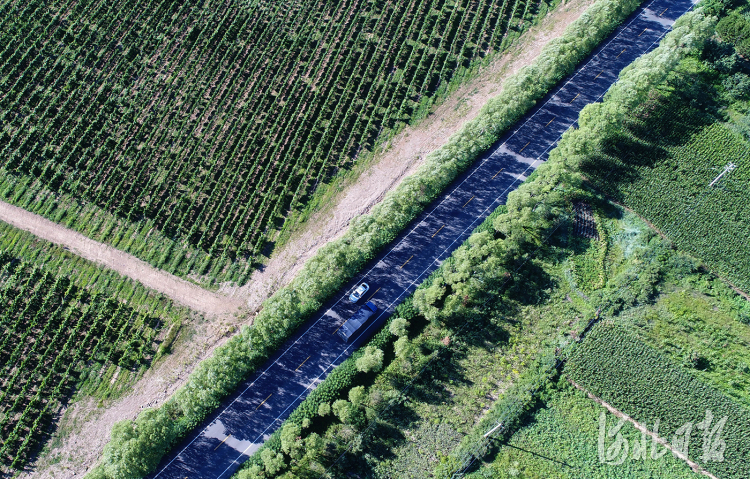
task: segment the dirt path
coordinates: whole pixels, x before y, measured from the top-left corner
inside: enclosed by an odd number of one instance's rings
[[[543,47],[552,39],[560,36],[566,27],[582,13],[595,0],[568,0],[545,18],[542,22],[525,33],[509,50],[482,69],[478,77],[466,83],[453,93],[417,126],[407,128],[390,142],[390,148],[378,155],[364,168],[362,173],[343,183],[338,194],[320,211],[313,213],[310,219],[297,229],[285,246],[274,252],[263,269],[255,271],[247,285],[240,288],[224,288],[219,291],[246,299],[251,310],[255,310],[272,293],[292,280],[307,260],[313,256],[321,246],[343,234],[353,218],[367,212],[382,199],[387,192],[398,186],[403,179],[413,173],[428,153],[438,148],[466,122],[472,120],[487,101],[501,91],[504,80],[537,57]]]
[[[611,413],[617,417],[622,418],[633,425],[638,430],[653,438],[657,443],[662,445],[668,449],[678,458],[686,462],[695,473],[703,474],[713,479],[718,479],[717,477],[704,469],[703,467],[691,460],[681,452],[668,443],[666,440],[660,437],[653,432],[648,430],[647,428],[612,406],[594,395],[571,379],[567,378],[568,382],[581,391],[587,394],[588,397],[604,407]]]
[[[498,94],[504,79],[532,61],[548,41],[561,35],[565,28],[595,0],[568,0],[520,38],[510,50],[483,69],[479,76],[458,89],[418,126],[407,128],[391,141],[391,147],[362,168],[362,173],[341,185],[340,192],[320,211],[299,227],[285,246],[274,253],[263,269],[255,272],[248,284],[240,288],[222,288],[219,293],[227,294],[231,299],[195,288],[217,300],[217,304],[232,300],[232,307],[218,308],[224,311],[236,311],[234,304],[245,302],[250,309],[255,309],[276,290],[293,279],[306,260],[313,256],[321,246],[343,234],[352,218],[370,210],[385,194],[418,167],[425,155],[441,145],[467,121],[471,120],[488,99]],[[22,478],[63,478],[80,477],[98,460],[113,425],[118,420],[135,418],[143,407],[159,405],[184,383],[188,375],[199,361],[209,356],[215,347],[223,343],[243,320],[226,316],[223,320],[194,324],[186,331],[181,332],[172,354],[162,360],[134,385],[131,393],[109,404],[98,406],[96,400],[82,400],[72,404],[59,423],[59,432],[50,443],[48,452],[34,464],[35,470],[22,474]],[[131,256],[115,251],[118,260],[153,268]],[[130,266],[134,279],[142,281],[137,270]],[[20,228],[31,231],[26,224],[12,223]],[[163,292],[161,285],[157,283],[152,288]],[[55,229],[70,231],[54,224]],[[0,204],[0,220],[3,215]]]
[[[90,239],[83,235],[28,211],[0,201],[0,219],[18,228],[29,232],[43,239],[67,248],[73,253],[118,272],[141,283],[145,286],[164,294],[173,300],[194,310],[213,316],[223,316],[236,312],[244,303],[238,298],[231,298],[206,290],[157,268],[129,254],[102,243]]]

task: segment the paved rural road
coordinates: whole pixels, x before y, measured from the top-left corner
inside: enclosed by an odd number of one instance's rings
[[[572,76],[565,80],[533,110],[489,152],[457,180],[376,259],[371,262],[357,278],[348,285],[254,374],[199,428],[165,458],[151,478],[171,479],[196,478],[229,478],[327,374],[345,359],[380,326],[399,303],[466,239],[472,230],[488,215],[544,160],[563,132],[575,122],[580,111],[586,104],[597,101],[615,80],[621,69],[642,54],[654,48],[676,19],[692,6],[690,0],[652,0],[629,17]],[[369,299],[379,307],[376,319],[353,344],[343,345],[334,333],[356,309],[346,298],[351,290],[364,280],[372,287],[360,304]]]

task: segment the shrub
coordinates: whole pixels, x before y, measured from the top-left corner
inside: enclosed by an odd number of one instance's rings
[[[717,33],[723,41],[737,45],[746,40],[750,39],[750,23],[746,18],[735,12],[731,13],[720,20],[716,26],[716,31]]]
[[[739,72],[727,77],[722,82],[724,89],[725,87],[726,92],[732,100],[741,100],[750,97],[750,76]]]
[[[357,369],[361,372],[377,372],[381,370],[383,366],[383,362],[384,354],[382,350],[371,346],[366,346],[364,353],[356,362]]]
[[[394,344],[394,349],[396,356],[402,358],[407,356],[409,352],[410,348],[410,343],[407,337],[400,337]]]
[[[402,318],[395,318],[389,325],[390,332],[395,336],[400,337],[406,336],[408,333],[407,327],[408,328],[410,324],[406,319]]]
[[[331,413],[331,405],[326,402],[322,402],[318,407],[318,415],[321,416],[325,416]]]
[[[367,394],[365,390],[364,386],[356,386],[350,390],[348,396],[351,403],[356,406],[359,407],[363,405],[367,398]]]

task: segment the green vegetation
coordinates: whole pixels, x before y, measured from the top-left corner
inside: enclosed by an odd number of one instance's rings
[[[440,96],[476,62],[508,45],[540,15],[554,5],[534,0],[440,1],[436,0],[323,2],[307,0],[226,2],[216,0],[187,2],[116,0],[111,2],[59,0],[3,3],[0,32],[0,86],[5,93],[0,101],[0,152],[0,197],[126,251],[170,272],[205,281],[244,281],[291,209],[302,207],[316,187],[339,169],[348,167],[390,133],[427,114],[436,96]]]
[[[128,384],[147,368],[154,357],[156,337],[169,313],[164,304],[149,297],[150,293],[142,288],[131,288],[128,295],[109,296],[103,289],[85,286],[65,274],[57,273],[40,263],[17,259],[11,250],[0,248],[0,328],[3,333],[0,343],[0,410],[0,470],[5,473],[22,468],[36,448],[47,438],[60,405],[68,400],[73,392],[83,395],[93,395],[102,399],[121,393]],[[24,251],[39,251],[26,242]],[[22,233],[13,238],[16,245],[20,245]]]
[[[645,56],[623,73],[623,78],[607,95],[603,104],[587,107],[581,114],[580,128],[567,134],[558,154],[610,197],[632,208],[651,222],[681,249],[701,258],[711,269],[743,290],[750,291],[750,250],[746,246],[746,238],[750,236],[750,224],[745,220],[750,213],[746,199],[750,170],[750,137],[744,137],[750,111],[750,65],[731,44],[713,38],[703,49],[685,49],[682,57],[665,52],[658,56]],[[644,72],[650,72],[649,90],[641,86]]]
[[[721,19],[717,25],[717,33],[721,39],[734,45],[737,51],[737,53],[747,58],[750,53],[750,22],[746,17],[735,11]]]
[[[626,377],[611,364],[591,364],[591,361],[611,361],[625,368],[641,361],[645,354],[659,356],[664,364],[653,370],[633,372],[634,376],[658,390],[658,378],[688,378],[703,391],[713,391],[745,418],[748,411],[725,396],[732,394],[747,405],[746,392],[735,387],[750,353],[750,342],[745,340],[750,330],[741,320],[750,309],[750,304],[720,280],[702,271],[695,259],[673,250],[632,213],[623,215],[621,210],[602,207],[597,230],[606,231],[609,238],[605,286],[585,294],[568,295],[565,300],[600,310],[604,321],[614,322],[625,332],[598,342],[597,353],[587,356],[590,362],[579,368],[586,374],[599,374],[607,388],[620,392],[619,378]],[[468,454],[489,458],[489,463],[474,468],[471,477],[544,477],[551,466],[559,471],[550,477],[631,477],[640,477],[649,471],[659,477],[683,477],[685,468],[666,456],[656,461],[631,459],[616,467],[601,463],[597,457],[597,419],[599,414],[594,406],[584,408],[579,403],[561,425],[555,409],[570,396],[581,396],[566,385],[568,376],[580,381],[571,371],[571,358],[564,366],[562,380],[553,388],[552,350],[541,354],[538,366],[527,368],[513,386],[501,396],[437,469],[436,477],[447,477],[445,469],[454,470]],[[599,249],[593,240],[586,251],[576,246],[573,240],[574,255],[568,259],[563,281],[576,285],[571,266],[588,258],[589,268],[595,269],[600,262],[591,253]],[[635,398],[633,390],[621,393],[639,405],[648,417],[642,423],[652,429],[658,413],[651,415],[659,398],[645,391]],[[616,353],[622,334],[644,338],[641,350],[627,363]],[[662,407],[668,408],[678,403],[691,407],[697,404],[683,391],[673,390],[662,397]],[[488,442],[483,441],[483,435],[500,421],[506,426]],[[702,439],[693,437],[693,453],[702,454]],[[673,432],[663,422],[659,429],[671,442]],[[550,448],[553,430],[563,435],[554,439],[555,448]],[[588,334],[577,348],[585,348],[591,338]],[[574,467],[569,469],[547,459],[565,462]],[[634,436],[624,433],[632,447]],[[610,428],[618,421],[609,415]],[[695,423],[705,420],[704,408],[701,416]],[[589,472],[580,475],[577,467]],[[565,357],[563,349],[554,352]],[[714,425],[721,417],[715,413]],[[622,412],[632,415],[626,406]]]
[[[610,142],[605,154],[588,156],[580,167],[589,179],[618,201],[622,202],[650,220],[679,247],[700,257],[714,270],[745,290],[750,289],[750,253],[744,241],[750,236],[750,224],[742,219],[750,215],[746,187],[750,178],[750,143],[698,107],[693,108],[685,98],[655,101],[643,107],[637,116],[628,122],[626,133]],[[729,172],[714,186],[709,185],[729,163],[737,165],[737,169]]]
[[[636,241],[638,228],[627,215],[619,228],[609,230],[609,245],[597,254],[605,260],[597,265],[595,251],[572,260],[576,267],[567,280],[593,279],[598,266],[608,279],[584,298],[607,319],[586,336],[563,371],[607,401],[651,428],[659,418],[661,435],[677,446],[691,444],[690,457],[721,476],[742,477],[748,474],[742,458],[747,456],[747,394],[743,387],[750,347],[747,323],[750,305],[723,282],[704,273],[699,262],[686,255],[670,251],[669,244],[656,238]],[[703,223],[695,233],[686,225],[674,226],[685,219],[685,197],[690,203],[690,214],[700,206],[697,184],[706,185],[722,168],[705,181],[707,160],[726,155],[747,163],[747,143],[731,129],[741,133],[747,108],[741,60],[731,46],[710,40],[704,49],[702,41],[712,33],[711,22],[704,22],[698,13],[684,16],[656,51],[639,59],[625,71],[601,104],[586,107],[579,118],[580,129],[568,131],[548,162],[565,163],[613,196],[627,190],[626,203],[653,213],[645,215],[681,247],[700,254],[710,253],[705,262],[716,271],[723,258],[708,244],[718,236],[741,250],[732,260],[748,253],[741,240],[724,233],[728,227],[747,231],[746,215],[731,216],[735,208],[743,208],[741,187],[724,187],[721,194],[709,198],[717,203],[711,228]],[[648,473],[661,477],[684,477],[685,467],[674,469],[667,457],[653,463],[630,460],[617,468],[605,467],[595,455],[595,415],[581,418],[578,408],[554,418],[561,401],[577,396],[566,384],[554,393],[545,387],[521,406],[527,415],[517,434],[513,422],[485,447],[479,439],[496,421],[482,421],[445,462],[458,464],[469,450],[493,457],[493,462],[472,473],[471,477],[580,477],[578,471],[549,462],[572,457],[589,461],[570,462],[589,472],[584,477],[642,477]],[[499,400],[487,416],[508,417],[512,405]],[[725,462],[705,461],[701,454],[721,451],[722,445],[726,442]],[[693,424],[691,438],[669,436],[687,423]],[[553,439],[547,426],[552,419],[555,430],[569,435],[567,442]],[[747,280],[747,268],[732,269],[731,281]],[[553,440],[558,447],[554,456],[541,457]],[[665,228],[654,220],[655,211],[670,220]],[[718,438],[716,428],[725,414],[730,416]],[[716,123],[722,119],[732,120],[728,128]],[[709,426],[706,408],[714,412]],[[636,436],[630,435],[629,444],[637,445]],[[727,246],[722,252],[725,258],[732,254]],[[711,6],[723,12],[724,5]],[[683,209],[672,204],[681,200]],[[568,424],[575,424],[574,436]],[[708,224],[707,213],[700,219]]]
[[[638,1],[602,0],[591,7],[567,29],[565,34],[545,48],[535,62],[508,80],[501,94],[491,100],[474,120],[470,122],[443,147],[430,154],[417,172],[405,180],[368,214],[355,219],[344,236],[320,249],[291,283],[265,302],[252,327],[247,327],[214,352],[213,356],[199,365],[182,388],[164,405],[148,417],[164,426],[157,435],[146,439],[139,433],[147,428],[133,428],[132,422],[114,431],[111,442],[106,446],[100,466],[92,473],[92,477],[128,477],[142,475],[153,469],[169,446],[202,420],[227,395],[332,294],[384,245],[390,241],[463,170],[469,165],[558,81],[575,68],[576,64],[595,48],[597,44],[637,7]]]
[[[509,479],[513,478],[534,479],[574,479],[582,478],[623,479],[651,477],[682,479],[692,479],[696,476],[687,464],[669,454],[662,455],[663,449],[660,445],[656,451],[660,457],[657,461],[650,458],[652,443],[651,438],[646,438],[646,458],[639,460],[630,460],[620,465],[610,465],[600,461],[598,446],[600,426],[600,416],[605,410],[573,387],[564,379],[559,379],[534,404],[533,419],[528,419],[520,429],[500,445],[494,460],[464,477],[468,479]],[[619,431],[630,446],[643,442],[643,436],[631,424],[627,423]],[[605,418],[607,431],[614,429],[619,419],[607,412]],[[610,447],[615,440],[607,438],[606,447]]]
[[[722,281],[704,276],[690,276],[690,289],[664,292],[653,307],[646,311],[634,311],[621,318],[631,324],[641,340],[668,357],[674,362],[681,364],[691,371],[693,375],[750,409],[750,387],[748,375],[750,371],[750,328],[745,326],[750,306],[746,300],[727,287]]]
[[[723,477],[744,477],[750,474],[750,467],[746,459],[750,454],[750,445],[746,440],[750,432],[749,412],[727,397],[686,372],[682,366],[672,362],[633,335],[627,328],[607,321],[596,326],[578,347],[565,366],[566,374],[598,397],[645,425],[658,419],[660,435],[671,438],[673,443],[684,434],[684,439],[694,446],[688,456],[711,472]],[[723,461],[709,455],[712,447],[720,447],[712,442],[722,440],[727,448],[723,451]],[[690,422],[693,430],[679,432],[681,427]],[[719,420],[727,418],[722,430],[718,432]],[[707,410],[713,414],[713,421],[707,420]],[[705,449],[707,439],[709,448]]]
[[[117,272],[103,268],[70,252],[65,248],[40,239],[32,234],[9,225],[0,221],[0,248],[12,257],[36,265],[44,265],[45,269],[70,278],[78,287],[90,289],[116,299],[129,301],[129,306],[141,311],[151,310],[158,311],[160,317],[170,317],[170,322],[182,317],[192,314],[186,309],[173,305],[170,300],[161,294],[148,290],[133,279],[122,277]]]
[[[122,395],[156,358],[157,337],[162,328],[189,316],[188,311],[172,305],[168,299],[112,271],[103,269],[63,249],[0,221],[0,313],[0,329],[4,333],[0,343],[0,432],[0,472],[7,473],[21,469],[47,439],[55,424],[60,405],[80,397],[93,396],[102,401]]]

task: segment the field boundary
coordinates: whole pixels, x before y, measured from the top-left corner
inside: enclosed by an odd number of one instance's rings
[[[681,452],[673,447],[670,443],[641,424],[629,416],[593,394],[586,389],[575,382],[571,378],[567,377],[568,382],[577,389],[583,392],[593,401],[607,409],[612,414],[619,418],[623,419],[632,425],[641,432],[646,434],[658,443],[669,449],[675,457],[687,463],[694,472],[705,475],[713,479],[720,479],[703,468],[703,467],[691,460]]]
[[[223,316],[238,312],[245,303],[237,298],[232,298],[206,290],[194,284],[152,266],[148,263],[116,248],[99,242],[45,218],[0,200],[0,220],[45,240],[60,246],[83,258],[110,269],[139,282],[148,288],[158,291],[178,303],[210,316]]]

